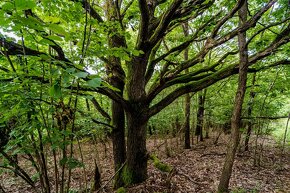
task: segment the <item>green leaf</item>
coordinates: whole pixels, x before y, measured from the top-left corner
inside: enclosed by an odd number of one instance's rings
[[[103,85],[108,88],[114,91],[120,92],[121,91],[117,88],[105,82],[102,82]]]
[[[87,72],[76,72],[78,73],[74,73],[73,75],[79,78],[85,78],[89,75],[88,74]]]
[[[37,172],[36,174],[35,172],[35,174],[31,176],[31,179],[35,182],[39,179],[40,175],[41,174]]]
[[[67,68],[65,71],[68,73],[73,73],[77,70],[74,68]]]
[[[62,38],[58,36],[51,35],[46,37],[49,38],[47,39],[58,41],[62,41],[63,39]]]
[[[15,18],[17,23],[21,24],[19,25],[30,27],[28,28],[38,30],[42,31],[43,29],[44,24],[35,18],[31,16],[26,17],[16,16]]]
[[[44,45],[54,45],[56,44],[48,39],[42,39],[37,43]]]
[[[7,2],[2,5],[2,9],[6,11],[10,11],[13,10],[14,7],[12,3],[11,2]]]
[[[46,16],[42,19],[46,22],[49,23],[59,23],[60,22],[60,18],[51,16]]]
[[[45,54],[40,54],[42,55],[39,55],[41,59],[46,60],[50,60],[51,59],[50,56],[49,56]]]
[[[50,96],[51,96],[55,98],[60,98],[62,95],[60,84],[58,82],[54,84],[49,90],[49,92]]]
[[[69,169],[74,169],[79,167],[83,167],[84,165],[83,163],[74,158],[64,158],[60,160],[60,165],[67,165]]]
[[[15,0],[15,3],[16,9],[21,10],[25,10],[34,8],[36,6],[36,2],[35,4],[34,0]]]
[[[64,35],[65,35],[66,37],[67,33],[60,25],[56,24],[50,24],[49,23],[48,28],[57,34]]]
[[[88,81],[87,80],[87,85],[90,87],[95,88],[100,87],[101,83],[101,78],[94,78],[92,79]]]
[[[141,55],[139,54],[144,54],[144,52],[140,50],[133,50],[131,51],[132,55],[137,56]]]
[[[69,169],[74,169],[79,167],[83,167],[85,165],[83,163],[74,158],[69,158],[67,162],[67,165]]]

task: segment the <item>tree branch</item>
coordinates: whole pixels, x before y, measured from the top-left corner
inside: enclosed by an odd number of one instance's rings
[[[152,106],[149,110],[149,117],[150,117],[160,112],[162,109],[170,104],[180,96],[187,93],[192,92],[196,92],[208,87],[209,86],[213,84],[234,74],[238,74],[238,63],[233,64],[227,67],[209,75],[202,79],[197,81],[190,82],[187,84],[176,89],[170,93],[156,104]],[[278,47],[288,42],[279,41],[274,44],[274,43],[269,47],[257,54],[249,58],[249,65],[254,65],[257,61],[262,59],[274,52],[275,52]],[[289,60],[282,60],[267,66],[269,66],[270,67],[285,64],[289,64]],[[266,69],[268,67],[261,67],[263,68],[255,69],[249,69],[249,73],[256,72]],[[148,97],[149,103],[151,102],[160,91],[154,94],[156,95]],[[280,39],[286,39],[285,35],[284,37]],[[161,89],[162,90],[165,88]]]
[[[104,22],[102,18],[96,10],[91,6],[87,0],[82,0],[81,3],[82,3],[82,7],[89,13],[91,17],[95,19],[99,22],[101,23]],[[80,2],[77,0],[70,0],[74,2]]]
[[[150,16],[149,17],[149,12],[146,0],[138,0],[139,4],[140,14],[141,12],[141,17],[139,26],[139,31],[136,48],[139,49],[141,49],[144,45],[148,38],[148,31]]]
[[[238,0],[238,1],[232,10],[226,15],[221,19],[220,20],[217,24],[213,30],[211,34],[211,38],[217,37],[216,36],[219,30],[226,21],[227,21],[234,16],[234,15],[241,7],[245,1],[246,0]]]
[[[126,6],[121,14],[121,18],[125,18],[124,17],[127,11],[133,3],[134,1],[135,0],[131,0]]]
[[[207,53],[214,48],[215,48],[235,37],[239,33],[243,32],[255,26],[257,22],[260,18],[277,0],[270,0],[267,4],[243,25],[240,27],[238,27],[225,35],[216,40],[211,38],[212,37],[208,37],[204,46],[201,50],[196,56],[189,60],[180,64],[178,68],[174,69],[169,73],[168,73],[171,77],[175,76],[184,70],[195,65],[196,64],[202,62]]]
[[[108,121],[109,123],[111,121],[111,117],[110,116],[100,105],[95,98],[94,96],[91,100],[91,101],[96,109],[100,112],[102,116],[106,118]]]
[[[158,25],[152,36],[150,37],[149,41],[151,45],[155,46],[156,43],[164,36],[166,29],[170,23],[176,10],[178,9],[183,1],[184,0],[174,0],[174,1],[170,6],[167,11],[160,16],[160,20]]]
[[[33,56],[39,56],[43,54],[46,55],[45,53],[34,50],[27,47],[22,47],[22,45],[14,43],[15,42],[8,41],[4,38],[0,38],[0,47],[6,49],[7,54],[10,55],[24,55],[24,51],[26,55]]]

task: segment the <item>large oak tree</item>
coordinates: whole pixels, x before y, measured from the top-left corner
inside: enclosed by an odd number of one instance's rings
[[[246,0],[240,0],[236,2],[229,0],[184,0],[141,0],[95,1],[91,2],[86,0],[62,1],[40,1],[27,0],[27,4],[11,6],[11,2],[1,2],[0,17],[5,18],[2,23],[4,31],[11,31],[18,36],[24,39],[19,42],[13,41],[2,36],[0,40],[1,53],[6,59],[8,65],[1,65],[0,70],[6,74],[5,81],[12,81],[18,70],[13,67],[13,57],[23,56],[28,59],[37,56],[46,64],[52,64],[63,69],[74,69],[83,84],[79,84],[72,82],[68,90],[77,90],[79,94],[87,93],[104,95],[113,100],[112,109],[112,117],[115,169],[119,168],[121,163],[126,163],[125,171],[130,177],[129,183],[136,183],[144,181],[147,177],[146,131],[148,120],[174,101],[179,97],[187,93],[200,91],[221,80],[238,73],[239,62],[237,36],[247,32],[248,38],[246,43],[249,49],[248,64],[249,68],[248,72],[256,72],[272,66],[282,65],[290,63],[285,52],[289,45],[290,33],[289,17],[285,14],[287,2],[282,0],[257,0],[250,3],[248,13],[250,17],[239,26],[237,14]],[[95,68],[103,80],[99,85],[94,84],[96,80],[94,75],[88,73],[88,68]],[[127,152],[125,148],[123,111],[126,115],[127,139]],[[189,32],[187,38],[183,36],[182,24],[188,22]],[[28,76],[30,78],[47,83],[46,77],[40,75]],[[206,61],[210,52],[216,54],[209,64]],[[188,59],[184,61],[182,52],[189,49]],[[164,98],[156,100],[161,93],[166,93]],[[107,113],[98,108],[104,116],[108,117]],[[173,91],[165,92],[173,87]],[[106,72],[101,72],[105,66]]]

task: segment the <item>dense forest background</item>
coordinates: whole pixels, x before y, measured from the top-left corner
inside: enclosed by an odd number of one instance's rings
[[[132,192],[290,192],[290,167],[289,152],[290,138],[289,126],[290,112],[290,45],[289,0],[186,0],[40,0],[0,0],[0,192]]]

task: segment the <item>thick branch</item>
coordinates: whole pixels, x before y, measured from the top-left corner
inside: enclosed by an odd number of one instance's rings
[[[128,102],[124,99],[116,92],[102,85],[100,85],[102,86],[97,88],[85,87],[81,87],[77,88],[76,86],[70,86],[69,88],[73,90],[85,91],[92,92],[96,92],[104,95],[109,97],[111,99],[122,105],[124,109],[129,110],[130,110],[130,106]],[[90,79],[86,78],[85,81],[89,80]]]
[[[178,9],[183,1],[184,0],[174,0],[174,1],[165,13],[160,16],[161,18],[159,23],[156,29],[153,34],[150,38],[150,40],[149,40],[151,45],[155,45],[163,36],[164,32],[165,34],[166,29],[170,23],[176,10]]]
[[[175,69],[170,72],[170,76],[175,76],[181,72],[182,71],[204,60],[204,58],[209,51],[213,49],[235,37],[239,33],[246,31],[251,28],[255,26],[257,22],[260,18],[277,0],[270,0],[268,4],[267,4],[242,26],[235,29],[228,33],[224,36],[216,40],[209,37],[206,42],[204,47],[202,49],[196,56],[189,60],[181,64]]]
[[[253,35],[248,39],[247,44],[247,45],[250,44],[253,39],[258,35],[268,29],[274,26],[276,26],[284,23],[288,21],[289,19],[290,21],[290,17],[287,18],[279,22],[272,23],[268,25],[263,27],[263,28],[259,30]]]
[[[164,59],[171,54],[176,52],[180,52],[186,49],[192,42],[196,41],[197,38],[199,34],[206,26],[211,25],[209,24],[215,20],[213,19],[217,16],[215,16],[211,18],[198,28],[195,32],[191,37],[190,39],[184,42],[177,46],[170,49],[169,51],[152,61],[152,65],[154,65]]]
[[[236,63],[229,66],[228,67],[210,75],[201,80],[191,82],[174,90],[164,98],[156,104],[150,108],[149,113],[149,117],[150,117],[158,113],[163,109],[170,104],[179,97],[184,94],[191,92],[196,92],[208,87],[213,84],[217,82],[230,76],[238,73],[238,63]],[[267,66],[271,67],[269,66],[274,66],[281,65],[286,63],[289,64],[289,60],[282,60],[269,65]],[[249,69],[249,73],[256,72],[263,70],[265,69],[263,68],[255,69],[251,68],[253,69]],[[249,59],[249,65],[253,65],[256,61],[254,56]]]
[[[0,47],[6,49],[7,54],[10,55],[24,55],[24,51],[26,55],[33,56],[39,56],[43,54],[46,55],[45,53],[34,50],[27,47],[23,47],[19,44],[9,41],[8,41],[4,38],[0,38]]]
[[[111,121],[111,117],[110,116],[100,105],[95,98],[92,98],[91,101],[96,109],[100,112],[102,116],[106,118],[108,121],[109,123]]]
[[[233,9],[219,21],[213,30],[211,34],[211,38],[214,38],[217,34],[219,30],[226,21],[227,21],[234,16],[235,13],[240,9],[242,5],[245,1],[246,0],[239,0]]]
[[[185,83],[185,81],[183,81],[183,77],[186,81],[195,80],[196,80],[196,77],[194,76],[204,72],[212,71],[214,72],[213,68],[214,69],[219,63],[217,63],[212,66],[208,68],[201,69],[188,75],[180,75],[180,77],[176,76],[178,75],[168,76],[165,80],[168,82],[163,82],[159,85],[154,87],[154,85],[150,90],[148,100],[149,101],[151,102],[157,95],[159,93],[164,89],[175,84],[181,83]],[[256,54],[252,56],[251,57],[249,62],[252,64],[256,63],[257,61],[262,59],[276,52],[279,47],[283,45],[288,43],[290,39],[289,35],[290,31],[290,24],[289,24],[286,29],[281,32],[277,37],[268,47]],[[250,69],[251,72],[263,70],[269,68],[270,68],[270,66],[266,66],[259,69]],[[235,54],[237,52],[228,52],[230,53],[224,55],[221,59],[224,60],[227,56],[231,54]],[[197,61],[192,62],[192,64],[196,64],[200,62],[201,61],[195,60]],[[277,65],[275,66],[282,64],[278,62],[271,65]],[[285,60],[283,64],[284,64],[288,62],[288,60]],[[234,64],[237,65],[239,64]]]
[[[136,47],[139,49],[144,46],[144,45],[148,38],[148,31],[150,16],[149,17],[149,12],[146,0],[139,0],[139,7],[141,15],[139,31],[137,43]]]
[[[200,91],[201,90],[213,84],[218,81],[228,77],[233,74],[238,73],[238,71],[236,68],[236,64],[234,64],[225,69],[219,71],[201,80],[193,82],[191,82],[183,86],[181,86],[176,89],[156,104],[150,108],[149,113],[150,117],[158,113],[164,108],[170,104],[174,101],[180,96],[187,93]]]
[[[283,65],[288,65],[290,64],[290,60],[284,59],[286,60],[281,60],[273,63],[269,65],[260,67],[261,68],[251,68],[250,67],[249,72],[257,72],[269,69],[270,68]]]
[[[179,8],[174,14],[173,18],[174,20],[187,17],[188,16],[194,11],[196,10],[201,11],[204,9],[209,8],[215,1],[216,0],[211,0],[207,1],[203,0],[190,0],[185,3],[186,5]]]

